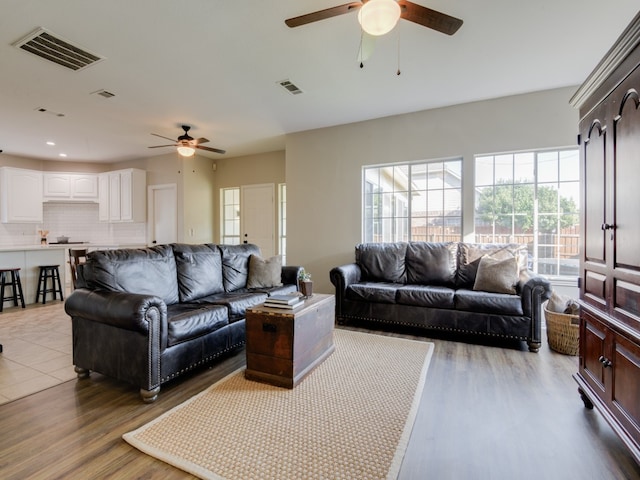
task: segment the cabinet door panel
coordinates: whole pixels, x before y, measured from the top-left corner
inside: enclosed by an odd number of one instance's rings
[[[605,169],[606,156],[605,152],[606,144],[606,133],[599,121],[595,121],[590,127],[583,148],[583,166],[585,174],[583,196],[584,202],[585,256],[586,261],[604,263],[606,258],[605,251],[605,232],[601,227],[605,223],[606,203],[606,193],[605,184],[606,180]]]
[[[117,173],[109,173],[109,221],[121,221],[121,211],[120,180],[120,174],[116,172]]]
[[[65,198],[70,197],[70,184],[69,175],[65,174],[44,174],[44,197]]]
[[[637,185],[640,177],[640,111],[638,107],[640,100],[634,89],[624,95],[618,116],[614,124],[614,160],[615,182],[614,186],[615,230],[615,266],[632,269],[640,271],[640,250],[637,243],[640,238],[640,226],[638,208],[640,204],[640,190]]]
[[[98,180],[96,175],[79,175],[71,177],[71,194],[73,198],[94,199],[98,198]]]
[[[129,171],[120,173],[120,198],[121,220],[125,221],[129,221],[133,220],[132,191],[132,173]]]
[[[612,409],[617,418],[625,427],[638,444],[640,443],[640,346],[620,336],[616,336],[614,341],[613,368]]]
[[[606,382],[605,375],[605,370],[600,360],[601,357],[606,356],[606,339],[607,329],[590,315],[584,312],[581,315],[581,343],[582,351],[580,352],[581,358],[581,369],[583,377],[591,386],[596,392],[599,392],[604,400],[604,395]]]

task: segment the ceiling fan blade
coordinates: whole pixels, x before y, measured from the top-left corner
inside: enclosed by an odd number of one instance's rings
[[[176,146],[176,144],[171,144],[169,145],[164,145],[152,146],[147,147],[149,148],[158,148],[165,147]]]
[[[170,138],[160,135],[152,133],[150,134],[167,140],[169,140],[175,142],[175,139]]]
[[[353,2],[303,15],[285,20],[285,24],[291,28],[307,24],[348,13],[356,10],[361,7],[362,7],[363,3],[358,1],[359,2]]]
[[[197,145],[195,145],[195,148],[213,152],[221,154],[225,154],[226,152],[225,150],[209,147]]]
[[[203,137],[201,137],[194,142],[199,145],[199,144],[208,143],[209,141],[209,140]]]
[[[434,10],[418,5],[407,0],[398,0],[401,10],[401,18],[408,20],[448,35],[453,35],[463,25],[463,20],[456,18]]]

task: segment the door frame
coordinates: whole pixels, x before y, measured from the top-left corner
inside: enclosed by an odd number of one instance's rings
[[[178,220],[178,201],[177,186],[174,182],[173,184],[169,184],[149,185],[147,189],[148,194],[147,197],[147,237],[146,242],[148,246],[153,246],[151,233],[154,232],[155,211],[154,210],[154,193],[158,190],[166,190],[171,191],[176,209],[176,221],[174,227],[175,227],[176,241],[179,241]]]

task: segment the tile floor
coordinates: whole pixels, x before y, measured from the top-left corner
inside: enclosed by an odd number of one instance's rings
[[[76,378],[72,363],[72,346],[71,321],[64,311],[63,302],[57,301],[48,301],[46,305],[28,305],[26,309],[15,307],[9,307],[10,303],[5,303],[4,311],[0,315],[0,343],[3,347],[3,351],[0,355],[0,404],[34,393],[66,381]]]

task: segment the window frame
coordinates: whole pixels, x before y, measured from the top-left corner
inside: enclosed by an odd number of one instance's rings
[[[463,158],[458,156],[449,158],[369,165],[362,166],[361,203],[361,240],[367,243],[378,243],[408,241],[461,241],[463,234]],[[424,204],[424,210],[418,210],[414,197],[419,197]],[[431,202],[438,205],[439,214],[435,215],[431,209]],[[451,179],[456,178],[457,185],[447,183],[446,173]],[[453,210],[446,210],[449,202],[458,207]],[[434,194],[438,194],[441,199],[434,201]],[[441,175],[440,182],[431,179]],[[457,192],[452,202],[451,192]],[[393,187],[385,190],[385,184]]]
[[[478,243],[504,243],[506,236],[513,243],[530,243],[523,241],[522,237],[532,237],[529,255],[530,268],[536,273],[540,273],[551,279],[564,280],[572,280],[578,277],[580,213],[581,208],[579,162],[579,147],[557,147],[474,155],[473,234],[474,241]],[[480,190],[493,188],[495,200],[498,188],[512,189],[512,214],[497,213],[497,206],[493,213],[493,220],[490,233],[480,233],[479,229],[488,227],[479,221],[478,203],[484,193]],[[532,188],[532,224],[530,234],[524,230],[517,232],[517,217],[528,215],[528,211],[517,212],[515,193],[518,186],[525,192],[524,187]],[[479,159],[485,160],[493,157],[492,184],[479,179]],[[511,179],[506,175],[501,182],[496,176],[498,161],[504,161],[507,157],[511,157]],[[556,210],[545,212],[540,211],[543,192],[547,195],[551,192],[557,192],[555,196]],[[531,156],[531,177],[523,181],[517,178],[517,170],[521,175],[527,170],[518,164],[518,158],[525,158]],[[496,218],[500,216],[506,218],[511,215],[511,232],[497,233]],[[554,169],[543,169],[540,164],[555,157],[555,171],[552,176],[545,178]],[[541,226],[541,220],[555,218],[555,232]],[[576,170],[568,177],[562,173],[572,169],[561,163],[563,158],[572,162]],[[564,211],[562,205],[563,201],[572,201],[575,207],[575,211]],[[554,260],[548,268],[555,272],[541,271],[542,260]],[[542,248],[552,249],[556,252],[552,257],[539,255]],[[575,224],[562,228],[562,220],[570,220],[575,216]],[[543,235],[556,237],[554,242],[542,241]],[[481,167],[485,180],[488,167],[485,162]],[[562,273],[562,268],[572,270],[576,273]],[[489,241],[483,241],[479,235],[491,237]],[[568,192],[569,196],[563,196],[561,192]]]

